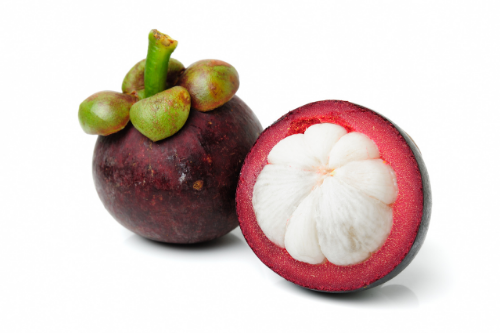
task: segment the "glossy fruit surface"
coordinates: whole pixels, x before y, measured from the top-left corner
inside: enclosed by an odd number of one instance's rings
[[[78,116],[80,124],[84,131],[88,134],[108,135],[119,131],[125,127],[129,120],[129,111],[132,105],[138,100],[136,97],[112,91],[104,91],[93,94],[80,104]]]
[[[189,116],[191,103],[189,94],[185,88],[177,86],[161,92],[148,98],[143,99],[133,105],[130,111],[130,119],[135,128],[148,138],[155,142],[169,137],[177,132],[182,128]]]
[[[288,113],[263,132],[246,158],[241,174],[237,192],[237,210],[242,231],[249,245],[260,259],[274,271],[291,282],[310,289],[328,292],[346,292],[362,290],[382,284],[395,276],[405,268],[417,253],[425,237],[430,219],[431,195],[428,175],[419,150],[406,133],[384,117],[366,108],[345,101],[323,101],[306,105]],[[342,131],[326,151],[325,160],[311,158],[320,150],[317,146],[303,145],[295,138],[311,136],[318,124],[333,124]],[[353,158],[352,150],[344,150],[348,159],[343,163],[335,153],[335,143],[353,135],[364,138],[375,147],[358,150],[362,154]],[[390,187],[392,175],[396,188],[387,191],[357,192],[364,200],[345,201],[345,193],[348,197],[362,178],[373,184],[373,179]],[[378,177],[379,172],[357,173],[356,177],[344,171],[349,169],[345,164],[351,166],[361,164],[372,165],[388,176]],[[279,196],[269,191],[277,183],[284,188],[308,178],[313,179],[310,188],[298,187],[293,190],[283,191]],[[382,232],[374,246],[366,252],[358,251],[373,239],[371,234],[388,225],[390,229]],[[381,207],[383,216],[391,215],[388,223],[371,222],[375,207]],[[286,244],[288,239],[304,238],[304,232],[297,233],[297,229],[309,233],[309,245]],[[323,190],[333,182],[344,182],[348,191],[336,193],[335,187],[328,191]],[[279,162],[283,171],[270,178],[264,175],[269,171]],[[291,206],[291,217],[280,217],[279,212],[287,205]],[[297,227],[297,216],[302,216],[302,221],[311,222],[309,229],[302,226]],[[284,161],[291,156],[299,154],[301,150],[310,161],[306,158]],[[334,247],[339,247],[354,255],[350,257],[338,252]],[[307,194],[298,199],[296,193],[306,190]],[[265,206],[271,207],[264,216],[260,213]],[[370,228],[363,230],[366,220]],[[317,163],[312,169],[308,165]],[[328,160],[336,156],[336,161]],[[316,137],[325,138],[325,134]],[[321,208],[314,200],[321,203]]]
[[[182,74],[179,80],[178,85],[185,87],[190,93],[192,101],[192,106],[199,111],[210,111],[222,105],[231,99],[235,94],[239,87],[239,77],[235,68],[226,62],[218,60],[201,60],[190,65]]]
[[[93,166],[93,176],[97,191],[105,207],[117,221],[130,230],[144,237],[158,241],[172,243],[194,243],[206,241],[222,236],[235,228],[238,224],[235,207],[235,194],[239,173],[244,159],[262,129],[260,123],[247,105],[236,96],[231,101],[210,113],[192,112],[183,128],[176,134],[165,140],[153,142],[144,136],[131,125],[111,136],[98,138],[94,151]]]

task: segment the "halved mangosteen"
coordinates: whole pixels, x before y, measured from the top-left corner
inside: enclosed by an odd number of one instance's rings
[[[263,132],[246,158],[241,172],[236,196],[238,217],[243,235],[254,252],[271,269],[286,279],[305,288],[327,292],[349,292],[363,290],[377,286],[396,276],[411,262],[423,243],[429,224],[431,209],[431,192],[428,174],[419,150],[411,138],[394,123],[375,112],[364,107],[344,101],[322,101],[306,105],[288,113]]]

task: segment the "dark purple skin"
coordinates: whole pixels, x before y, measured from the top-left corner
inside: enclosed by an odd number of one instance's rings
[[[123,130],[108,136],[99,136],[95,147],[93,159],[93,178],[99,196],[106,208],[116,220],[129,230],[151,240],[172,243],[195,243],[207,241],[223,236],[239,225],[235,207],[235,195],[239,173],[245,157],[261,132],[262,126],[250,108],[235,95],[229,102],[210,112],[202,112],[192,109],[189,117],[183,128],[173,136],[157,142],[153,142],[141,134],[130,124]]]

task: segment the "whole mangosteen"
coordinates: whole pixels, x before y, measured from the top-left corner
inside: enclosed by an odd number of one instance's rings
[[[148,57],[133,67],[126,76],[123,85],[123,94],[116,93],[116,98],[108,93],[102,98],[106,103],[97,108],[95,103],[83,101],[79,115],[81,123],[94,125],[100,131],[84,128],[87,133],[105,133],[97,138],[92,165],[94,182],[99,196],[105,207],[118,222],[135,233],[152,240],[171,243],[195,243],[207,241],[223,236],[238,226],[235,204],[235,196],[239,173],[245,157],[262,130],[260,123],[250,108],[235,94],[236,90],[217,91],[217,96],[213,97],[214,86],[227,86],[226,82],[217,81],[231,79],[230,84],[239,84],[237,71],[227,63],[214,60],[209,63],[224,65],[223,71],[230,71],[229,75],[221,76],[219,67],[202,68],[203,72],[198,76],[196,68],[188,70],[189,77],[203,77],[209,80],[199,80],[186,88],[173,85],[182,78],[184,68],[180,62],[174,61],[175,68],[169,70],[169,59],[178,42],[154,29],[149,36]],[[109,124],[96,121],[104,108],[107,114],[124,113],[123,103],[118,103],[124,96],[130,96],[127,113],[119,119],[132,120],[123,130],[108,130]],[[210,112],[194,109],[191,96],[197,96],[197,101],[207,97],[215,107]],[[92,115],[93,122],[84,121]]]

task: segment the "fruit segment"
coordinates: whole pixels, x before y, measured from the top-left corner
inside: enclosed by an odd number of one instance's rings
[[[268,156],[268,163],[257,178],[254,188],[252,201],[258,224],[268,239],[277,245],[285,248],[294,259],[311,264],[321,264],[325,258],[335,265],[353,265],[368,259],[372,253],[379,249],[388,237],[392,224],[392,206],[397,196],[396,178],[393,169],[381,159],[377,146],[365,135],[355,132],[348,133],[342,126],[331,124],[318,124],[309,127],[304,134],[291,135],[277,143]]]
[[[344,136],[348,132],[342,127],[337,125],[324,123],[312,126],[307,129],[304,134],[305,139],[308,144],[309,148],[320,161],[324,165],[328,164],[328,155],[334,145],[338,142],[340,138]]]
[[[315,172],[303,170],[289,166],[279,165],[267,165],[259,175],[259,179],[254,188],[253,204],[259,224],[266,235],[272,242],[284,248],[284,240],[287,221],[303,199],[309,195],[320,179],[319,175]]]
[[[341,179],[347,184],[359,190],[369,196],[381,201],[386,204],[389,205],[395,202],[397,195],[397,187],[395,183],[395,176],[391,167],[386,164],[380,159],[371,160],[353,161],[335,170],[335,177]]]
[[[325,256],[320,248],[319,243],[316,226],[317,216],[317,203],[319,190],[316,189],[304,199],[293,213],[290,219],[286,230],[285,239],[285,247],[290,255],[295,259],[312,264],[320,264],[325,260]]]
[[[352,132],[342,137],[329,153],[329,162],[328,164],[329,168],[337,168],[350,162],[359,160],[370,159],[376,159],[380,157],[378,149],[374,142],[369,139],[366,135],[356,132]]]
[[[311,150],[305,137],[303,134],[296,134],[288,137],[279,142],[271,151],[268,156],[268,163],[274,164],[287,165],[305,169],[313,169],[320,165],[320,161]]]
[[[337,265],[350,265],[358,263],[366,259],[381,246],[389,234],[392,224],[392,209],[378,200],[367,195],[336,177],[327,177],[320,189],[317,204],[317,224],[319,244],[323,253],[330,262]]]

